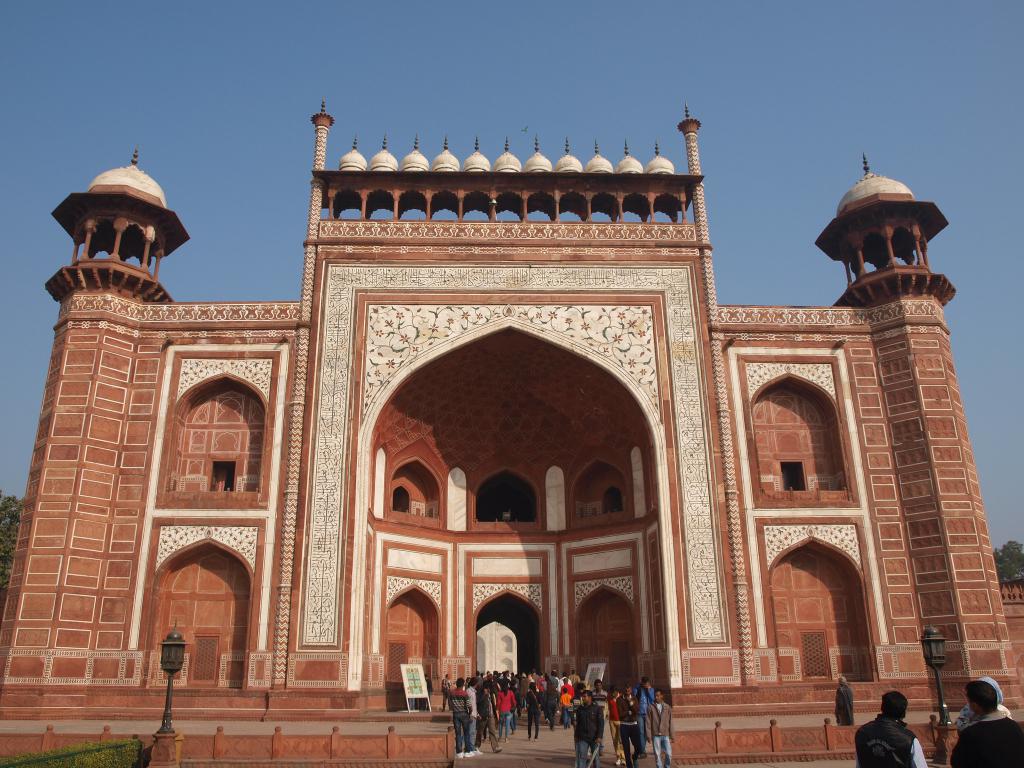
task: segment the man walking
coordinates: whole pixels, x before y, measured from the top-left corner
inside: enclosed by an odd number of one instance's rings
[[[600,768],[600,746],[603,738],[604,722],[604,715],[601,707],[594,703],[591,692],[583,689],[580,699],[580,705],[576,712],[576,721],[574,731],[574,738],[576,750],[576,768]]]
[[[620,736],[620,717],[618,709],[622,699],[620,691],[614,685],[609,688],[607,703],[608,709],[609,725],[612,737],[612,741],[616,756],[615,766],[623,766],[625,762],[622,742]]]
[[[497,753],[502,751],[497,739],[497,729],[495,715],[495,701],[493,691],[493,684],[491,679],[480,683],[476,694],[477,712],[478,718],[477,722],[476,745],[478,751],[485,736],[489,740],[492,752]]]
[[[1024,732],[1019,725],[998,709],[998,693],[992,685],[982,680],[975,680],[967,684],[966,691],[969,706],[976,717],[970,726],[960,731],[959,739],[951,755],[951,768],[1008,768],[1019,766],[1024,758]]]
[[[622,743],[624,760],[626,768],[634,768],[636,760],[643,755],[642,751],[640,731],[638,723],[643,720],[639,715],[639,703],[632,690],[627,688],[624,694],[617,700],[617,709],[620,720],[620,738]]]
[[[648,677],[642,676],[634,694],[638,702],[638,716],[639,736],[641,747],[640,753],[637,757],[646,757],[646,745],[648,740],[646,729],[646,718],[650,707],[654,702],[654,689]]]
[[[855,735],[856,761],[856,768],[928,768],[921,744],[912,731],[908,729],[903,721],[908,705],[908,699],[898,691],[889,691],[881,697],[881,713],[872,721],[860,727]]]
[[[844,675],[838,678],[838,685],[835,696],[835,709],[836,725],[845,726],[853,725],[854,719],[854,706],[853,693]]]
[[[448,674],[445,674],[442,683],[442,711],[447,710],[449,696],[452,689],[452,683]]]
[[[450,691],[448,699],[452,713],[455,741],[455,750],[456,756],[462,758],[470,755],[473,751],[471,734],[472,710],[469,695],[464,687],[465,681],[460,677],[455,682],[455,688]]]
[[[669,768],[672,756],[673,722],[671,707],[665,703],[664,694],[661,689],[656,689],[654,703],[649,707],[646,719],[646,733],[654,751],[656,768]]]
[[[555,726],[555,718],[561,692],[557,669],[552,669],[550,677],[546,678],[545,699],[545,715],[549,724],[549,729],[553,731]]]

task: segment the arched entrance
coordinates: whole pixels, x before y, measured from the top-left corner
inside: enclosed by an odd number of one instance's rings
[[[779,656],[779,672],[793,679],[833,679],[841,674],[851,679],[870,679],[866,619],[860,574],[842,554],[812,542],[785,554],[772,569],[770,584],[771,607]]]
[[[602,588],[589,595],[579,609],[575,628],[577,653],[583,671],[590,662],[605,662],[607,666],[604,679],[605,685],[613,684],[617,685],[632,684],[636,678],[636,624],[634,620],[632,606],[621,594]]]
[[[479,639],[480,631],[493,623],[497,623],[508,629],[515,638],[515,665],[512,671],[519,672],[528,672],[541,669],[539,619],[535,610],[524,600],[513,594],[505,593],[485,604],[478,613],[475,628]],[[484,672],[484,660],[479,657],[480,646],[477,645],[476,668]],[[500,637],[500,633],[495,633],[495,637]]]
[[[395,599],[388,608],[385,626],[385,679],[389,688],[396,684],[400,688],[402,683],[401,665],[408,663],[423,663],[424,671],[428,678],[436,677],[438,650],[438,612],[432,600],[418,589],[411,589]]]
[[[242,687],[244,676],[250,597],[250,577],[244,565],[236,557],[213,545],[202,545],[180,555],[169,564],[159,582],[155,650],[159,653],[159,643],[174,626],[184,635],[188,657],[187,686]]]

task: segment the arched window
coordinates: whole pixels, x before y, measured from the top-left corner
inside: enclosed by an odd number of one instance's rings
[[[485,221],[489,220],[490,198],[486,193],[477,191],[465,194],[463,200],[463,220],[468,221]]]
[[[181,404],[177,424],[177,437],[168,490],[180,492],[255,492],[259,489],[264,444],[265,413],[262,401],[247,387],[232,380],[222,380],[201,389]]]
[[[400,486],[394,489],[392,495],[392,510],[398,512],[409,513],[410,499],[409,493],[404,487]]]
[[[654,199],[654,220],[659,222],[672,223],[678,222],[681,218],[682,206],[681,200],[676,196],[668,194],[661,194]]]
[[[556,219],[555,202],[553,196],[545,192],[535,192],[528,197],[527,202],[527,212],[529,220],[541,220],[552,221]]]
[[[431,197],[431,219],[442,220],[457,220],[458,216],[459,204],[457,195],[450,191],[438,191]]]
[[[845,500],[847,487],[834,405],[824,395],[791,379],[786,379],[762,391],[753,405],[753,424],[757,466],[756,473],[759,477],[762,496],[771,499],[828,499],[833,492],[842,492],[834,500]]]
[[[520,221],[522,218],[523,206],[523,201],[520,195],[510,192],[502,192],[496,199],[496,218],[501,221]]]
[[[420,461],[411,461],[398,468],[392,479],[392,511],[408,514],[415,517],[437,519],[439,514],[439,485],[430,471]]]
[[[599,221],[612,222],[617,221],[619,213],[617,200],[611,194],[602,192],[595,195],[591,198],[591,221]]]
[[[559,220],[566,221],[581,221],[586,220],[587,214],[587,206],[586,199],[582,194],[574,192],[568,192],[560,196],[559,201]]]
[[[889,260],[888,251],[885,239],[881,234],[874,232],[866,236],[863,243],[863,254],[865,265],[870,265],[877,270],[882,269],[888,266]]]
[[[900,227],[895,230],[892,240],[892,244],[895,257],[908,265],[912,265],[916,263],[916,245],[912,234],[905,227]]]
[[[420,192],[413,190],[407,190],[400,195],[399,202],[399,219],[408,220],[426,220],[427,202],[425,196]]]
[[[625,511],[623,488],[626,488],[623,473],[615,467],[603,461],[594,461],[577,477],[573,490],[574,507],[577,518],[591,518],[597,516]]]
[[[622,208],[623,210],[623,221],[646,222],[650,220],[651,211],[649,202],[645,196],[640,194],[629,194],[623,200]]]
[[[387,220],[394,218],[394,197],[390,192],[383,190],[377,190],[370,193],[367,198],[366,205],[366,215],[368,219]]]
[[[536,520],[536,498],[532,487],[519,477],[509,472],[502,472],[486,480],[479,488],[476,495],[476,520],[480,522],[532,522]]]
[[[362,216],[362,199],[359,193],[350,189],[344,189],[337,192],[333,200],[333,214],[335,219],[360,219]]]

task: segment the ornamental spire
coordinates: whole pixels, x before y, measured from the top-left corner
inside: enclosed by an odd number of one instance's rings
[[[870,173],[870,168],[867,157],[866,158],[866,153],[862,153],[862,165],[865,176]]]
[[[139,150],[138,145],[135,145],[130,164],[137,167],[139,158]]]

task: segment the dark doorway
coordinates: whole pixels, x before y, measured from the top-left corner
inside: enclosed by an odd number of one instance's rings
[[[498,622],[506,626],[515,634],[517,642],[517,672],[528,672],[540,669],[539,619],[535,610],[521,598],[506,593],[486,604],[478,613],[475,630],[478,631],[492,622]]]
[[[486,480],[480,487],[476,496],[476,520],[482,522],[533,522],[536,518],[536,499],[533,490],[527,482],[508,472],[503,472]]]

